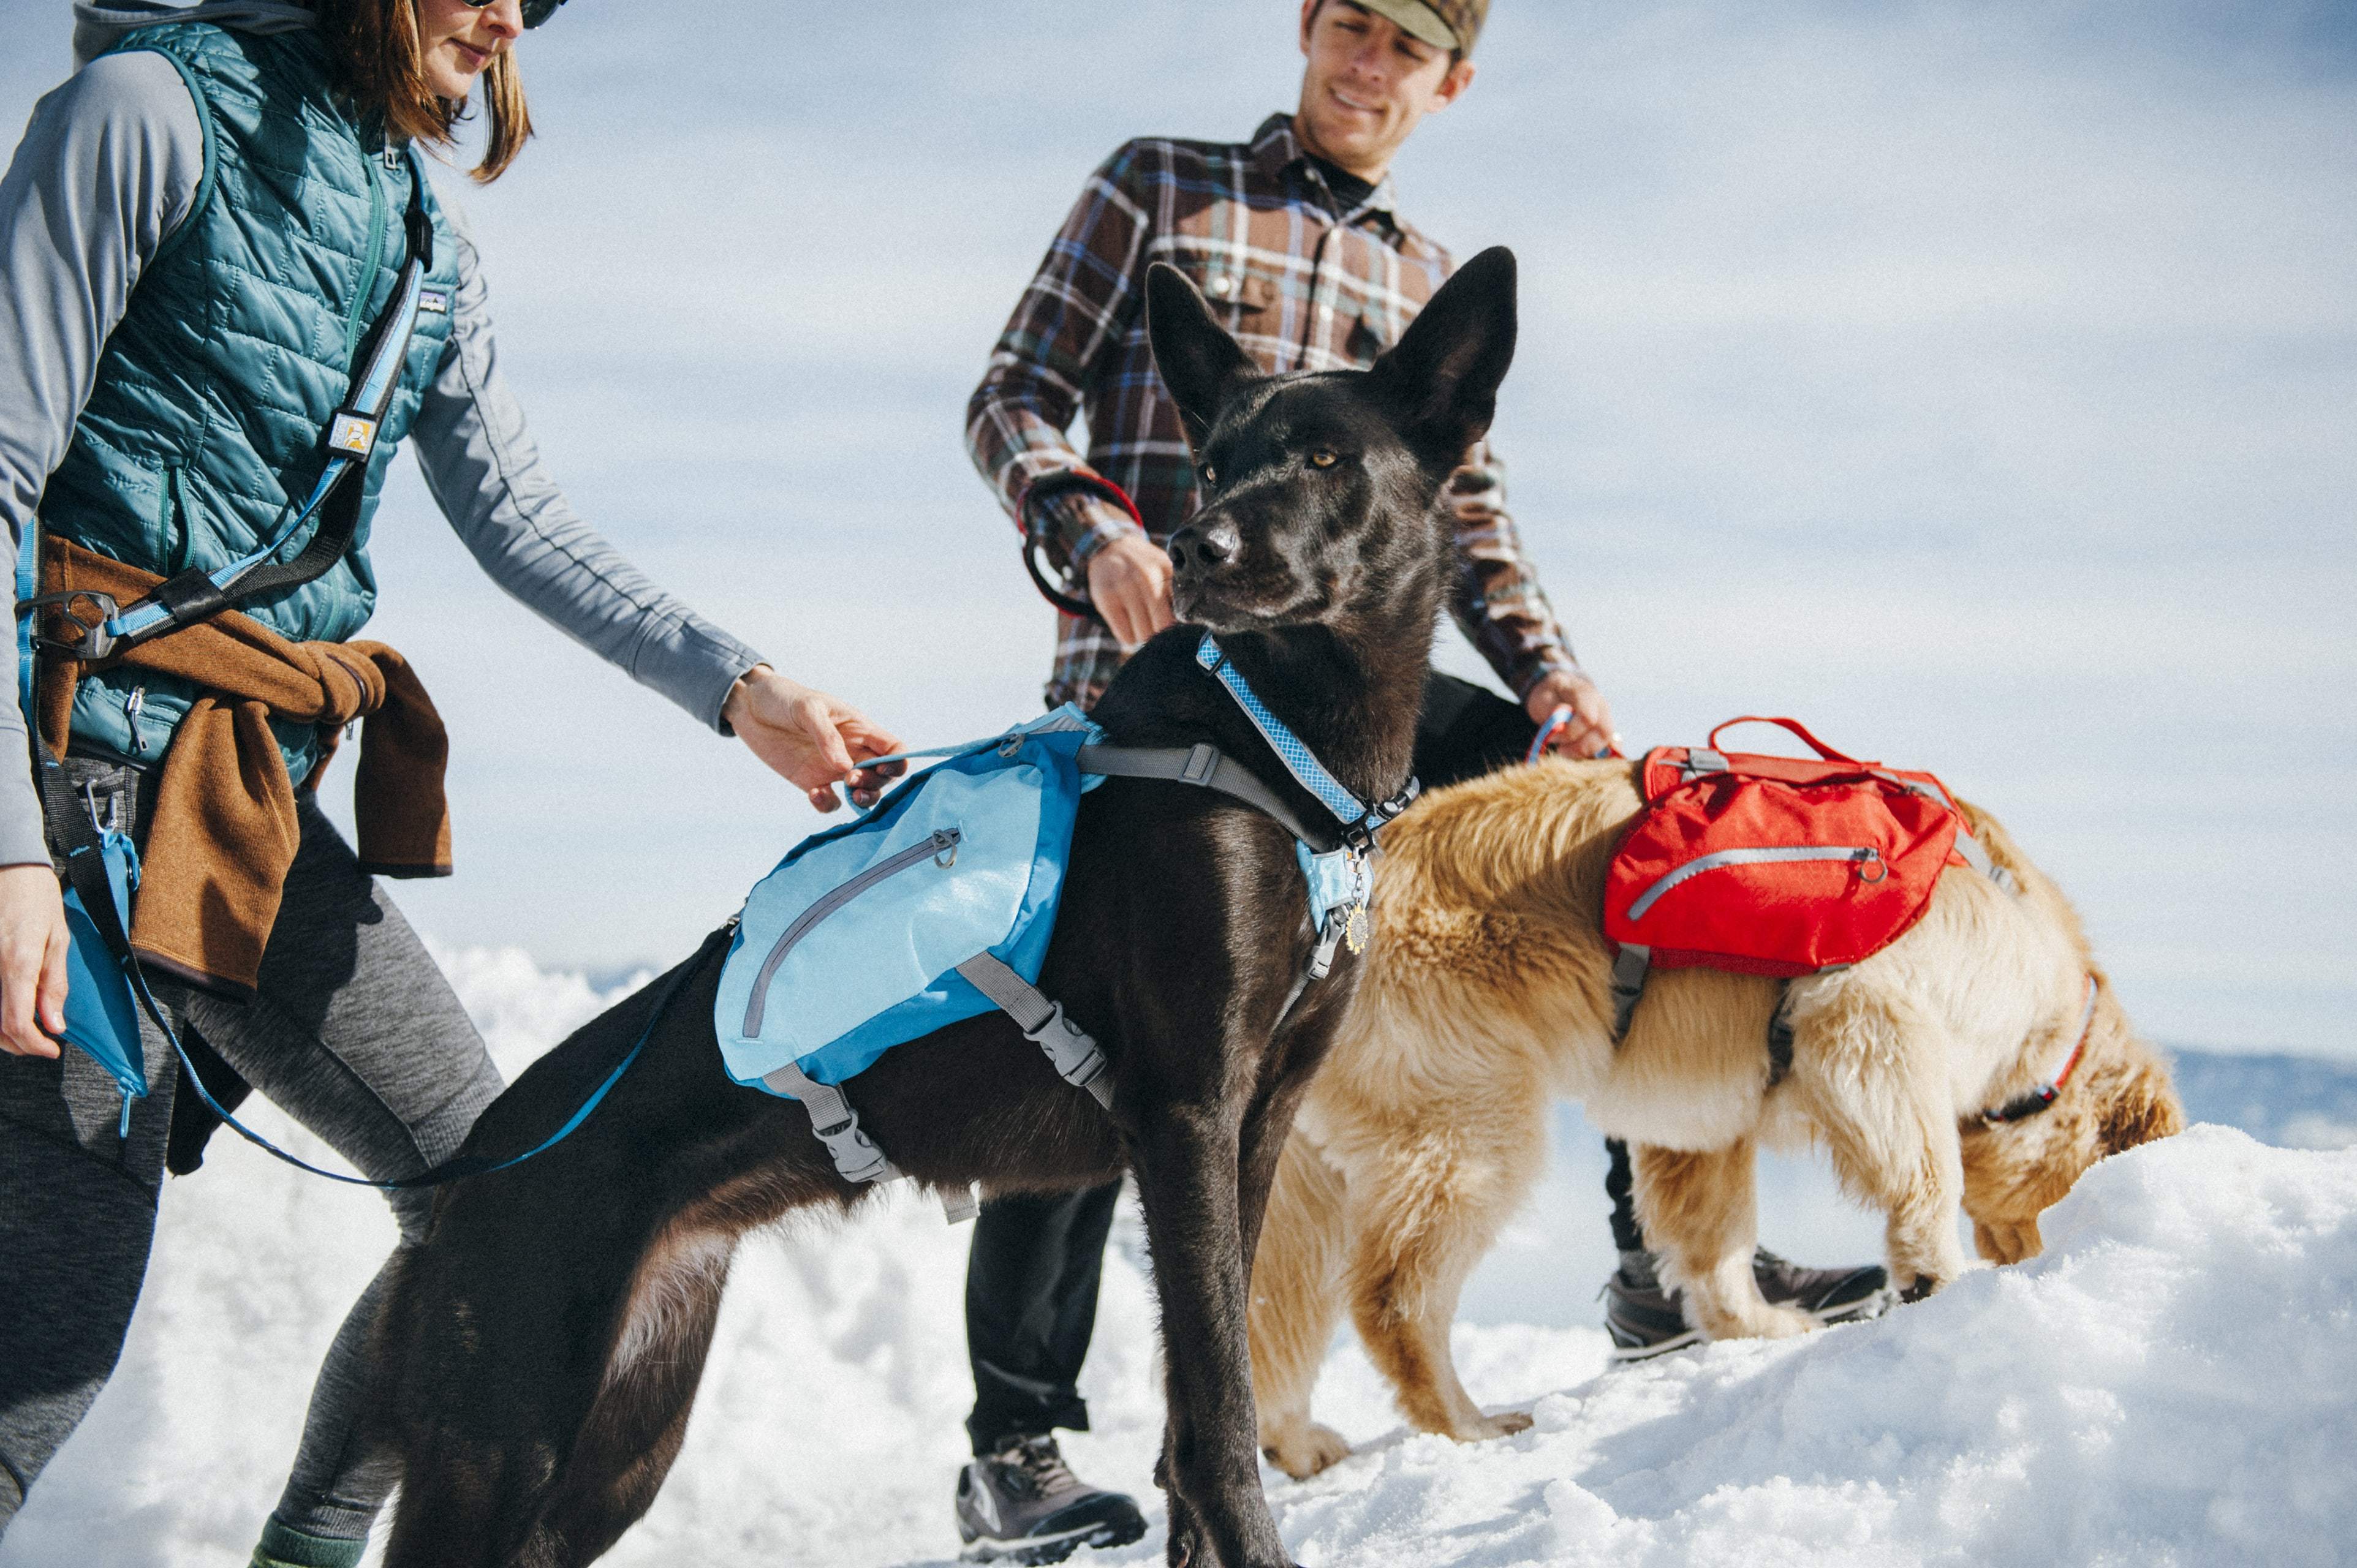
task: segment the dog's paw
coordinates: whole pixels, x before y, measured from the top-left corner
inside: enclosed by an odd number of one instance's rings
[[[1534,1415],[1523,1412],[1505,1412],[1469,1424],[1464,1431],[1452,1434],[1459,1442],[1477,1442],[1512,1435],[1530,1429],[1534,1423]]]
[[[1350,1455],[1351,1445],[1340,1434],[1321,1424],[1304,1422],[1297,1429],[1266,1442],[1262,1451],[1269,1462],[1297,1481],[1309,1478]]]

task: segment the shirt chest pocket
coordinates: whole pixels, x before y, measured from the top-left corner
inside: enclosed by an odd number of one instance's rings
[[[1213,306],[1225,306],[1254,326],[1260,326],[1269,319],[1279,296],[1275,280],[1243,269],[1214,265],[1194,276],[1194,280]]]

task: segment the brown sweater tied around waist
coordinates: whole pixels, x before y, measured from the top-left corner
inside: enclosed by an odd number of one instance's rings
[[[444,725],[420,681],[400,652],[375,641],[293,643],[242,613],[225,611],[87,668],[138,668],[178,677],[201,688],[166,754],[156,787],[130,938],[142,961],[184,982],[241,997],[251,996],[299,839],[294,784],[268,718],[319,725],[321,754],[301,788],[315,790],[347,723],[364,718],[355,788],[360,858],[367,871],[393,876],[447,875],[452,868],[451,832],[444,781],[448,745]],[[52,536],[43,541],[43,588],[48,593],[103,592],[127,607],[164,579]],[[43,730],[56,756],[63,757],[81,660],[53,653],[43,660],[38,698]]]

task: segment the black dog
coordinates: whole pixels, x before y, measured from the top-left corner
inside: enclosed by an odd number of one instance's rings
[[[1043,988],[1096,1036],[1112,1065],[1114,1112],[1066,1084],[1006,1016],[993,1012],[893,1049],[848,1086],[866,1129],[899,1168],[923,1185],[982,1184],[986,1192],[1070,1190],[1134,1171],[1144,1203],[1167,1349],[1168,1422],[1158,1479],[1168,1494],[1169,1562],[1214,1568],[1283,1568],[1286,1557],[1260,1489],[1246,1328],[1248,1273],[1278,1152],[1354,983],[1347,956],[1285,1013],[1315,945],[1293,839],[1269,818],[1203,789],[1115,778],[1085,798]],[[445,1189],[427,1241],[410,1259],[379,1330],[383,1421],[405,1466],[388,1568],[558,1568],[596,1559],[649,1507],[682,1442],[737,1238],[795,1208],[856,1203],[800,1108],[726,1081],[710,1021],[725,932],[694,957],[637,1065],[580,1132],[544,1157]],[[1392,797],[1405,781],[1447,555],[1436,493],[1489,423],[1515,337],[1513,261],[1499,249],[1469,262],[1373,370],[1262,379],[1180,273],[1158,265],[1147,281],[1157,364],[1189,424],[1209,502],[1170,542],[1181,618],[1129,660],[1093,714],[1118,744],[1182,747],[1207,741],[1245,764],[1305,821],[1327,820],[1193,654],[1209,627],[1263,699],[1361,800]],[[479,1121],[468,1152],[528,1148],[580,1101],[646,1026],[662,983],[589,1025],[532,1068]]]

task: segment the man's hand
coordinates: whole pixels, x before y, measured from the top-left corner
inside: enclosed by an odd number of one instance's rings
[[[1171,605],[1172,564],[1166,551],[1141,533],[1120,536],[1099,547],[1087,562],[1088,596],[1125,650],[1134,650],[1176,620]]]
[[[846,783],[855,803],[872,806],[888,779],[905,770],[899,763],[878,769],[860,768],[859,763],[901,750],[901,743],[838,699],[790,680],[764,663],[746,672],[731,689],[721,713],[726,723],[765,765],[806,791],[810,803],[820,811],[833,811],[842,804],[834,786]]]
[[[55,872],[47,865],[29,864],[0,867],[0,1052],[55,1059],[60,1051],[55,1038],[64,1028],[63,1005],[68,988],[67,954],[70,940],[63,911],[61,892]]]
[[[1614,730],[1609,706],[1597,687],[1583,675],[1565,671],[1551,671],[1534,685],[1524,699],[1524,705],[1534,721],[1543,725],[1557,708],[1569,708],[1571,715],[1549,739],[1548,750],[1570,757],[1583,758],[1599,757],[1620,747],[1620,738]]]

